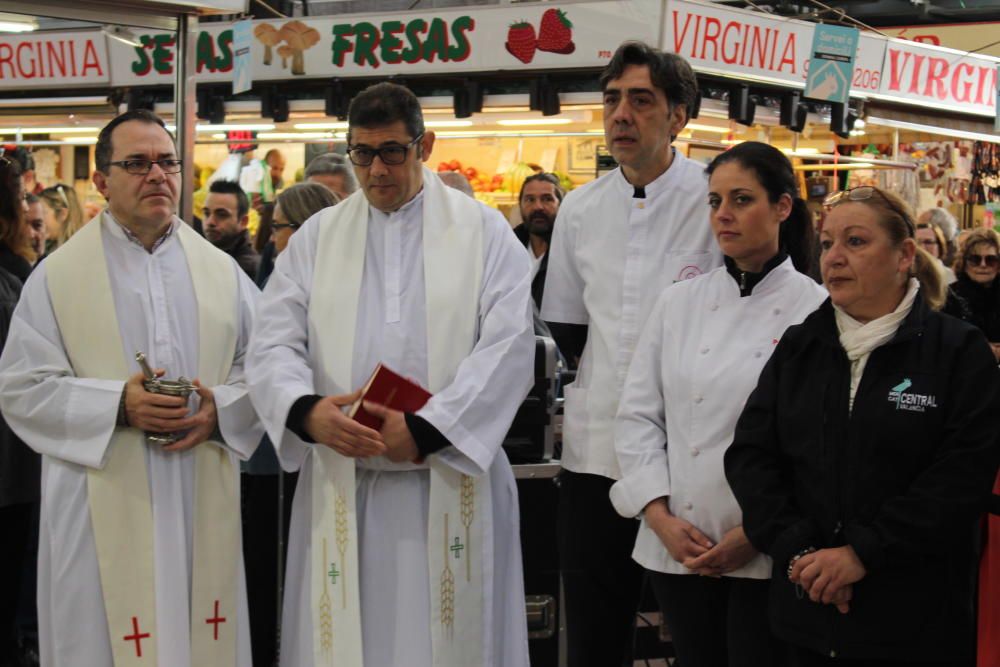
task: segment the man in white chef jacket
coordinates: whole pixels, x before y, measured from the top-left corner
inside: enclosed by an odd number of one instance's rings
[[[639,522],[618,516],[609,500],[609,489],[621,475],[614,449],[614,420],[632,353],[646,319],[660,292],[672,283],[699,275],[721,264],[722,259],[708,224],[707,183],[703,166],[679,154],[671,143],[688,122],[699,92],[695,75],[685,60],[634,41],[621,45],[601,76],[606,144],[620,167],[567,194],[558,213],[552,240],[541,314],[566,357],[581,357],[576,381],[566,387],[559,517],[561,570],[565,590],[569,663],[575,666],[607,667],[627,662],[642,570],[631,558]]]
[[[528,658],[516,491],[512,471],[500,445],[532,382],[533,354],[529,260],[500,213],[448,187],[423,166],[434,146],[434,133],[425,130],[418,99],[403,86],[381,82],[354,97],[348,113],[348,154],[362,188],[342,202],[308,219],[278,259],[262,299],[248,362],[251,391],[284,469],[301,471],[293,503],[283,617],[281,662],[288,667],[347,665],[354,667],[524,667]],[[366,403],[367,409],[385,420],[380,430],[364,427],[343,414],[380,363],[434,394],[422,409],[405,413]]]
[[[240,538],[237,458],[248,459],[263,434],[246,391],[242,365],[257,290],[233,260],[206,241],[175,216],[182,164],[161,119],[147,111],[132,111],[114,118],[98,135],[94,183],[108,202],[107,208],[37,268],[25,285],[0,362],[0,408],[11,427],[31,447],[43,455],[38,600],[41,663],[51,667],[91,665],[249,666],[251,660]],[[191,377],[196,387],[190,399],[146,392],[135,356],[140,350],[165,378]],[[145,433],[177,433],[174,444],[148,443]]]

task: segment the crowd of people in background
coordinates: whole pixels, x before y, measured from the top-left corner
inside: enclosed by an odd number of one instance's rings
[[[42,655],[60,667],[77,650],[72,637],[58,639],[61,542],[41,491],[43,453],[49,499],[105,465],[108,433],[185,427],[178,450],[223,441],[219,462],[173,465],[167,453],[149,470],[168,479],[153,495],[184,517],[170,530],[202,531],[190,497],[193,472],[240,459],[244,581],[219,596],[237,596],[231,629],[237,662],[269,667],[277,657],[278,576],[286,553],[274,541],[292,539],[284,604],[285,664],[308,664],[325,617],[308,606],[311,568],[326,544],[320,509],[336,487],[331,451],[357,466],[357,539],[371,569],[355,576],[350,604],[360,605],[356,645],[341,655],[365,655],[370,664],[421,664],[444,645],[428,619],[427,568],[434,559],[440,489],[430,457],[471,478],[484,479],[495,516],[481,528],[495,569],[481,571],[480,615],[465,628],[488,648],[470,652],[502,667],[527,665],[513,482],[499,445],[527,377],[528,332],[551,334],[577,379],[566,387],[558,525],[569,664],[574,667],[630,665],[634,620],[644,580],[653,588],[681,667],[975,665],[975,618],[979,618],[979,667],[997,664],[997,535],[980,530],[1000,458],[1000,234],[989,228],[962,230],[948,210],[934,207],[916,216],[894,192],[866,186],[833,194],[817,220],[801,198],[792,165],[779,150],[757,141],[738,144],[703,167],[672,146],[696,107],[697,80],[684,58],[627,42],[600,77],[607,145],[619,168],[567,194],[554,174],[536,173],[520,187],[514,233],[496,212],[479,203],[463,175],[422,169],[435,145],[412,92],[382,83],[352,101],[347,155],[327,153],[309,161],[302,182],[285,187],[285,157],[275,149],[253,163],[269,184],[257,192],[225,178],[210,182],[195,228],[214,250],[174,216],[181,163],[160,119],[131,111],[102,131],[95,180],[110,207],[89,223],[73,186],[39,184],[28,152],[0,154],[0,522],[5,535],[0,582],[0,667],[38,664],[35,570],[42,572]],[[72,346],[109,323],[80,324],[57,291],[38,283],[78,275],[58,259],[101,239],[94,226],[104,225],[111,294],[129,280],[148,286],[130,335],[165,365],[175,354],[195,383],[198,411],[188,416],[184,402],[151,400],[136,373],[123,390],[102,375],[67,386],[71,367],[105,368]],[[402,413],[364,404],[385,419],[383,431],[362,427],[342,414],[378,362],[387,362],[442,394],[434,410]],[[171,284],[203,318],[209,298],[229,314],[213,322],[228,359],[210,384],[196,353],[209,349],[163,305]],[[65,432],[56,433],[39,415],[64,408],[34,397],[44,381],[66,394]],[[151,606],[179,627],[189,622],[183,596]],[[211,291],[194,280],[201,265],[236,274]],[[106,635],[114,614],[98,586],[74,600],[104,600],[110,611],[85,627]],[[123,648],[87,635],[85,656],[110,656]],[[84,553],[79,572],[97,572],[100,547],[73,545]],[[446,245],[455,281],[419,257],[440,254]],[[322,558],[334,585],[351,559]],[[78,436],[99,454],[76,454],[61,444]],[[113,412],[117,421],[101,434],[84,425]],[[430,307],[447,303],[448,331]],[[86,494],[63,498],[86,511]],[[187,346],[161,339],[164,327]],[[41,513],[43,562],[37,563]]]

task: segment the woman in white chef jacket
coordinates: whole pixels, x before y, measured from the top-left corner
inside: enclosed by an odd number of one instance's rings
[[[722,456],[732,441],[736,421],[777,341],[788,327],[800,322],[826,299],[826,291],[807,276],[815,240],[811,214],[797,192],[796,180],[789,160],[777,149],[759,142],[744,142],[717,157],[708,167],[710,224],[725,258],[725,266],[666,289],[648,319],[631,363],[616,419],[615,446],[623,477],[611,489],[611,500],[620,515],[642,519],[632,558],[646,569],[672,637],[678,660],[685,667],[753,667],[782,665],[781,646],[771,638],[767,620],[767,592],[771,566],[768,558],[754,550],[743,533],[741,511],[725,479]]]

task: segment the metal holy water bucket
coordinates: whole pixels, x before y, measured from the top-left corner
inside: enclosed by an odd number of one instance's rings
[[[182,376],[176,380],[166,380],[156,377],[142,352],[137,352],[135,357],[146,377],[143,384],[147,392],[180,397],[187,399],[196,388],[190,381]],[[169,445],[183,438],[183,433],[157,433],[145,432],[147,440],[150,444],[163,445]]]

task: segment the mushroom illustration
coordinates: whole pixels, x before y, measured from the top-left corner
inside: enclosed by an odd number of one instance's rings
[[[293,51],[292,64],[292,74],[298,75],[305,74],[303,51],[309,49],[320,41],[321,37],[320,33],[315,29],[298,20],[294,20],[283,25],[279,32],[280,36]]]
[[[272,63],[273,47],[280,43],[282,40],[278,30],[271,24],[264,23],[257,25],[254,29],[254,35],[265,47],[265,51],[263,60],[263,64],[268,66]]]
[[[288,64],[288,59],[296,53],[294,49],[286,44],[282,44],[282,45],[278,47],[278,53],[282,60],[282,68],[287,70]]]

